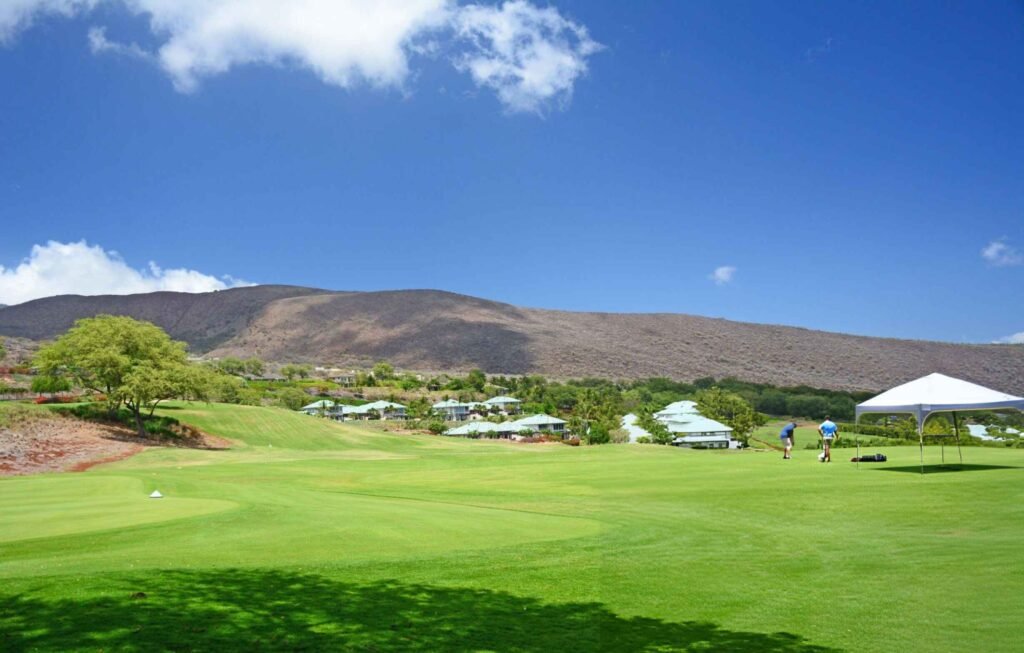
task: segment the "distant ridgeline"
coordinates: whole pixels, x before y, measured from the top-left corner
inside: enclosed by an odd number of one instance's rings
[[[40,341],[60,336],[78,319],[103,314],[128,316],[162,326],[174,339],[188,342],[192,353],[216,357],[260,358],[265,361],[365,367],[383,359],[404,370],[466,370],[478,368],[490,374],[519,375],[542,374],[550,378],[646,379],[656,377],[688,380],[708,376],[795,388],[781,394],[834,398],[809,391],[814,388],[879,391],[936,371],[1013,393],[1024,394],[1024,347],[989,344],[972,345],[858,336],[777,325],[755,324],[683,314],[587,313],[528,308],[436,290],[345,292],[286,286],[259,286],[195,294],[168,292],[118,296],[67,296],[51,297],[0,308],[0,335]],[[764,395],[762,409],[771,412],[780,411],[779,396],[752,384],[741,390]],[[806,405],[796,402],[800,412],[821,413],[820,401],[810,400]]]

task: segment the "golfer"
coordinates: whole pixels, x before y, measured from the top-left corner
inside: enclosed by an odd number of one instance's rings
[[[839,430],[837,425],[831,421],[830,416],[827,415],[824,422],[818,427],[818,431],[823,443],[823,462],[831,462],[830,456],[832,443],[839,438]]]
[[[794,442],[794,432],[797,425],[794,420],[784,426],[781,431],[779,436],[784,447],[784,459],[791,459],[791,454]]]

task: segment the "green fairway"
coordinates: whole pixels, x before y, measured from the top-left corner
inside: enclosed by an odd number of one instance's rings
[[[164,413],[238,443],[227,451],[157,449],[83,473],[0,479],[0,651],[101,650],[604,651],[673,650],[807,651],[1019,651],[1024,577],[1019,561],[1024,524],[1024,450],[965,449],[966,470],[919,475],[917,447],[871,448],[889,455],[888,464],[853,466],[849,449],[837,450],[830,465],[816,463],[811,430],[801,429],[793,460],[759,451],[695,451],[640,445],[569,447],[398,435],[267,408],[195,404],[172,406]],[[929,448],[927,463],[939,463],[939,449]],[[165,499],[146,498],[156,488]]]

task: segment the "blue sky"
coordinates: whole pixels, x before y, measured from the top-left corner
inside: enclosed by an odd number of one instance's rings
[[[301,0],[291,16],[276,16],[265,0],[174,3],[167,0],[0,0],[0,304],[58,292],[132,292],[160,287],[195,289],[237,282],[286,283],[336,289],[438,288],[529,306],[576,310],[678,312],[874,335],[980,342],[1024,334],[1024,5],[1013,1],[976,3],[611,2],[556,0],[550,5],[401,0],[385,12],[353,8],[362,3]]]

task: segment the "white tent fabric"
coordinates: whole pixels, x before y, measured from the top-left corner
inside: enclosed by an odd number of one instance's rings
[[[938,373],[934,373],[896,387],[856,406],[856,419],[866,413],[909,413],[917,416],[919,432],[923,427],[925,420],[931,413],[973,410],[1002,409],[1010,408],[1024,411],[1024,398],[997,391],[972,383]]]
[[[932,414],[940,412],[951,412],[954,416],[953,422],[959,451],[959,433],[955,417],[956,411],[1003,409],[1015,409],[1024,411],[1024,398],[994,390],[969,382],[938,373],[934,373],[891,389],[858,405],[855,414],[858,421],[864,413],[911,413],[917,418],[922,474],[924,470],[923,435],[925,421]]]

